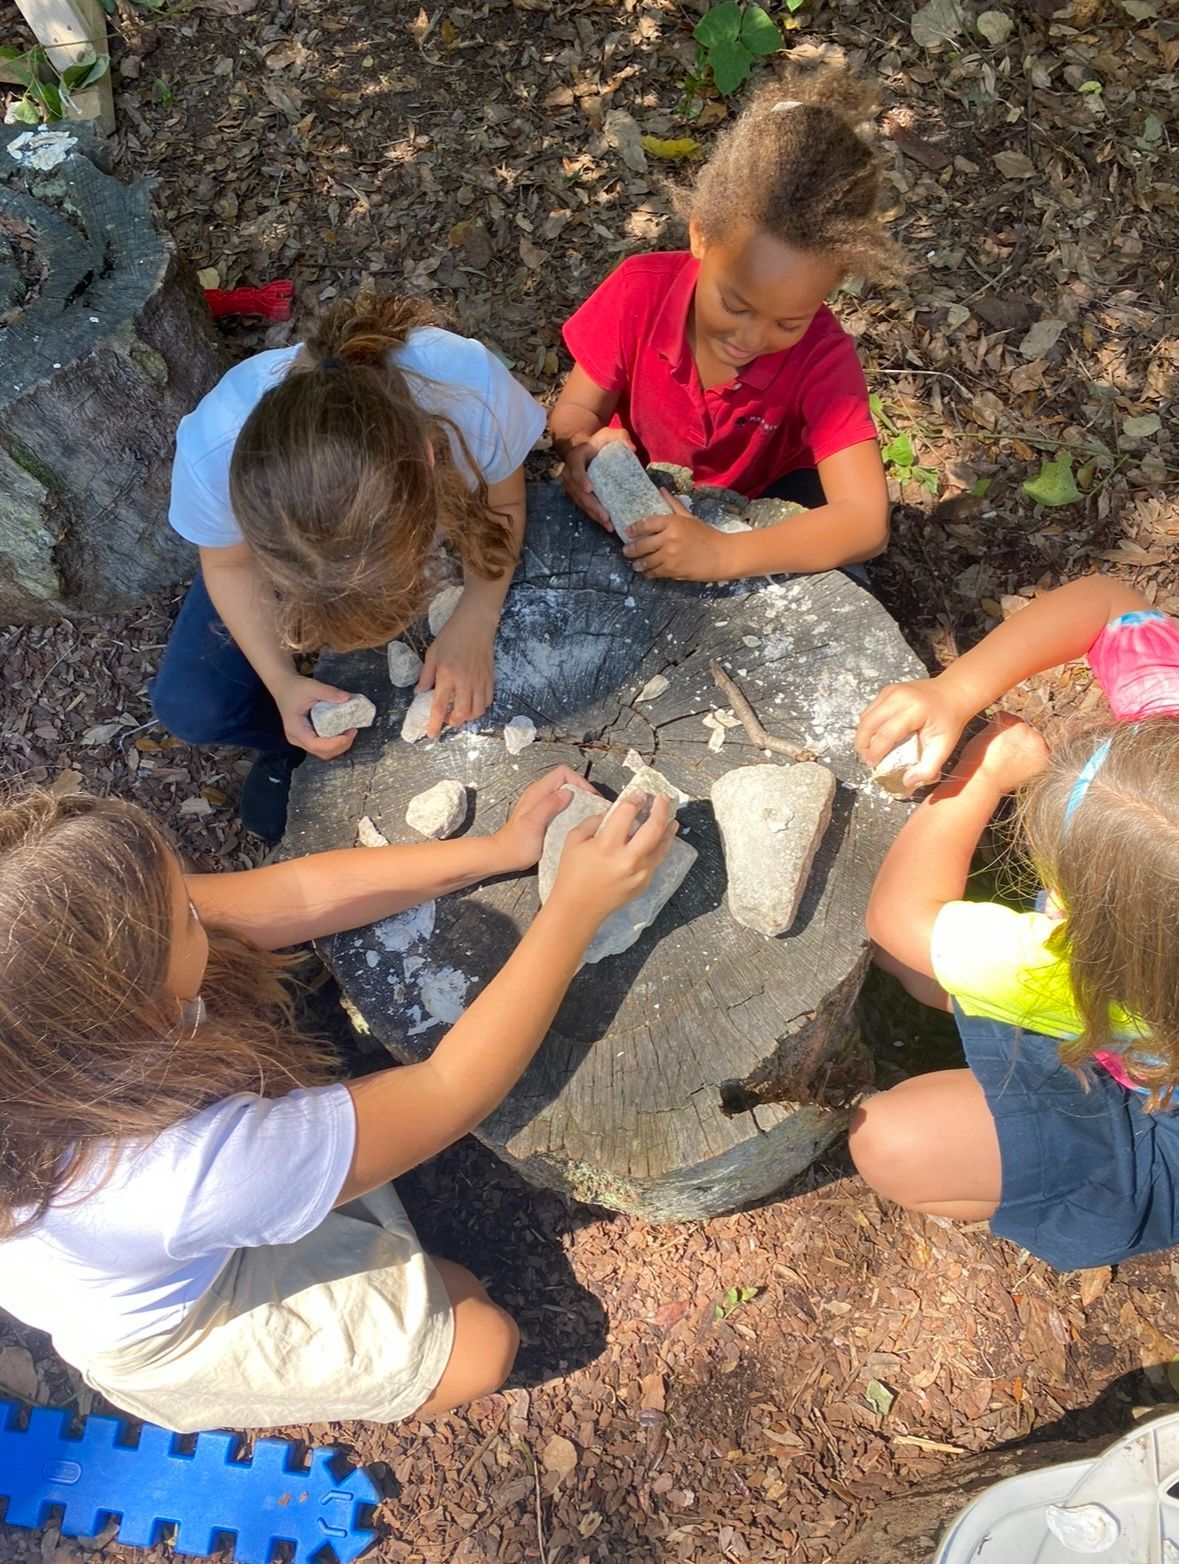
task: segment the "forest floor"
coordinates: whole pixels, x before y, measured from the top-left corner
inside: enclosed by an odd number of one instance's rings
[[[426,1427],[359,1424],[289,1430],[369,1465],[386,1495],[376,1559],[421,1564],[833,1560],[875,1506],[967,1452],[1051,1434],[1078,1437],[1123,1429],[1134,1406],[1172,1399],[1179,1388],[1179,1278],[1168,1254],[1105,1271],[1062,1277],[986,1232],[909,1218],[867,1194],[838,1156],[773,1205],[693,1226],[652,1227],[537,1193],[469,1140],[404,1180],[403,1195],[428,1248],[464,1260],[519,1319],[525,1339],[512,1389]],[[1112,569],[1163,608],[1179,613],[1172,549],[1179,513],[1166,496],[1179,476],[1175,286],[1177,174],[1167,123],[1179,60],[1179,27],[1160,0],[1037,0],[984,14],[969,0],[939,0],[924,13],[871,0],[805,0],[785,35],[790,49],[838,44],[881,81],[893,223],[913,262],[906,286],[886,293],[848,289],[836,300],[877,394],[895,501],[893,548],[873,572],[881,595],[929,666],[947,661],[1025,599],[1090,568]],[[122,5],[124,39],[114,42],[119,172],[158,178],[161,210],[183,253],[225,286],[292,276],[300,306],[293,326],[226,333],[235,354],[287,340],[318,306],[367,282],[428,294],[464,330],[494,346],[535,394],[550,400],[565,368],[560,323],[621,255],[678,244],[667,184],[686,170],[646,155],[639,135],[708,142],[735,107],[690,92],[698,4],[653,0],[490,0],[420,9],[404,0],[197,0],[154,15]],[[0,774],[133,797],[169,823],[196,867],[246,866],[261,853],[234,818],[244,756],[180,747],[152,725],[146,693],[179,596],[174,591],[117,620],[0,632],[5,708]],[[88,1410],[94,1400],[36,1332],[0,1324],[0,1393]],[[58,1564],[145,1557],[106,1538],[83,1542],[0,1527],[4,1558]],[[1081,667],[1022,689],[1010,705],[1048,726],[1098,701]],[[934,12],[951,35],[939,44],[922,27]],[[730,1288],[751,1296],[726,1310]]]

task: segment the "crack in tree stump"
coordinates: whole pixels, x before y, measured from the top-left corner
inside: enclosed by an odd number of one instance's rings
[[[70,123],[29,141],[27,126],[0,130],[0,619],[47,624],[65,615],[120,611],[140,601],[149,590],[190,577],[195,553],[167,524],[171,460],[177,423],[217,381],[227,364],[196,282],[152,217],[149,181],[126,186],[97,167],[102,144],[85,128]],[[38,168],[27,158],[39,144],[42,160],[53,164],[53,136],[65,154],[51,167]]]
[[[676,894],[633,948],[577,975],[539,1054],[507,1100],[476,1133],[533,1182],[657,1221],[704,1217],[767,1197],[802,1171],[845,1126],[847,1101],[872,1078],[850,1016],[869,959],[862,918],[878,864],[909,811],[872,787],[852,748],[858,712],[885,682],[921,676],[922,669],[880,604],[841,573],[712,587],[646,581],[632,572],[613,538],[585,521],[554,485],[531,486],[525,554],[505,605],[498,641],[496,705],[480,722],[434,743],[407,747],[398,736],[410,693],[390,686],[383,651],[322,657],[318,676],[375,700],[379,715],[344,758],[296,771],[284,853],[351,846],[365,814],[394,842],[413,839],[403,817],[410,798],[443,779],[475,788],[474,832],[495,831],[524,785],[566,762],[612,797],[631,779],[624,759],[634,749],[693,799],[680,812],[681,830],[700,858]],[[820,848],[796,923],[788,935],[772,940],[734,924],[726,911],[724,857],[708,797],[713,780],[736,765],[766,761],[739,726],[712,752],[702,718],[721,701],[709,670],[713,658],[732,669],[768,728],[795,736],[834,770],[838,782],[833,821]],[[499,879],[437,901],[431,936],[406,945],[408,920],[376,925],[325,940],[320,948],[364,1025],[400,1061],[426,1058],[445,1029],[426,1006],[439,992],[468,1005],[503,965],[538,909],[535,874]],[[538,739],[513,760],[502,743],[502,725],[517,713],[533,718]],[[638,693],[659,672],[670,680],[667,691],[636,706]]]

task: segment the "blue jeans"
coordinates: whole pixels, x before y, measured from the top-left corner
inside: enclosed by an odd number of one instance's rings
[[[267,753],[284,753],[292,749],[285,738],[281,718],[273,698],[232,638],[213,606],[199,569],[181,605],[156,677],[148,688],[153,710],[162,727],[188,744],[239,746]]]

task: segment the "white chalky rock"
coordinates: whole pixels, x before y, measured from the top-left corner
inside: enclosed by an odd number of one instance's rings
[[[584,957],[584,962],[592,963],[627,950],[651,924],[685,878],[698,856],[695,850],[676,837],[671,843],[668,851],[645,891],[614,913],[601,925]],[[566,785],[564,790],[570,794],[570,802],[548,827],[539,869],[538,886],[541,903],[546,902],[556,880],[562,851],[569,832],[589,816],[607,813],[611,806],[600,796]]]
[[[462,595],[463,589],[462,585],[454,584],[443,589],[431,602],[427,615],[429,628],[432,636],[437,636],[454,612]]]
[[[829,823],[835,791],[835,775],[825,767],[810,761],[788,766],[765,764],[738,768],[725,774],[712,785],[711,796],[724,847],[728,884],[728,906],[735,921],[770,937],[786,932],[795,921],[816,852]]]
[[[645,767],[646,763],[641,754],[636,750],[632,748],[627,752],[623,763],[626,769],[637,772]]]
[[[917,735],[912,734],[891,750],[871,771],[872,779],[887,793],[894,798],[905,799],[911,797],[916,789],[905,785],[905,773],[920,761],[920,753]]]
[[[536,739],[536,727],[532,719],[522,715],[517,715],[509,720],[503,731],[504,741],[509,754],[516,755]]]
[[[407,743],[415,743],[425,736],[434,698],[434,690],[426,690],[415,696],[406,713],[401,730],[401,738]]]
[[[648,702],[656,700],[669,689],[669,681],[663,674],[656,674],[645,684],[636,697],[636,702]]]
[[[392,684],[399,688],[406,688],[415,685],[422,670],[422,660],[410,645],[400,640],[388,642],[387,652],[389,677]]]
[[[614,813],[620,803],[638,793],[654,796],[663,795],[669,799],[673,816],[683,804],[689,801],[690,796],[684,793],[655,768],[643,764],[634,768],[634,775],[622,790],[608,812],[608,817]]]
[[[631,527],[638,521],[653,514],[671,513],[673,508],[663,497],[646,472],[634,451],[621,442],[612,442],[604,447],[587,466],[587,475],[595,494],[608,514],[616,532],[623,541],[628,541]]]
[[[431,971],[419,979],[419,995],[428,1014],[436,1020],[449,1025],[458,1021],[465,1011],[465,998],[469,981],[466,975],[449,966]]]
[[[383,847],[389,845],[388,839],[381,832],[370,817],[366,815],[359,819],[357,830],[357,839],[360,846],[365,847]]]
[[[376,709],[372,701],[362,694],[354,694],[345,702],[319,701],[311,706],[308,713],[309,720],[316,734],[321,737],[333,737],[354,729],[370,727],[375,719]]]
[[[467,790],[464,784],[451,780],[444,780],[416,795],[407,806],[405,819],[408,825],[423,836],[436,839],[448,837],[462,824],[467,812]]]

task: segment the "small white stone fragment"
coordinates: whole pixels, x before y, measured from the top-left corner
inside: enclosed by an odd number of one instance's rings
[[[632,748],[627,753],[624,759],[624,767],[634,772],[641,770],[646,764],[641,754]]]
[[[719,719],[715,711],[710,711],[701,718],[703,725],[710,730],[708,745],[709,751],[718,752],[723,746],[726,735],[726,729]]]
[[[718,709],[715,713],[716,719],[723,728],[730,729],[740,726],[741,724],[740,720],[730,708]]]
[[[917,789],[905,785],[904,774],[921,760],[917,734],[911,734],[884,757],[871,771],[872,779],[890,796],[900,799],[910,798]]]
[[[311,705],[308,715],[311,725],[319,737],[334,737],[353,729],[366,728],[372,725],[376,714],[376,709],[372,701],[362,694],[354,694],[345,702],[319,701]]]
[[[405,819],[408,825],[423,836],[441,840],[451,835],[462,824],[467,812],[467,790],[464,784],[453,780],[444,780],[416,795],[407,806]]]
[[[586,470],[591,486],[613,524],[616,533],[624,542],[629,541],[631,526],[649,515],[671,513],[673,508],[648,476],[635,452],[622,442],[612,442],[604,447],[589,464]]]
[[[357,834],[358,844],[363,847],[384,847],[390,845],[387,839],[368,815],[361,817],[358,823]]]
[[[465,1000],[469,979],[462,973],[453,968],[445,967],[430,972],[419,981],[419,994],[426,1011],[436,1020],[448,1025],[457,1022],[465,1011]]]
[[[648,702],[656,700],[669,688],[670,681],[663,674],[657,674],[648,680],[636,697],[636,702]]]
[[[503,729],[504,742],[510,755],[516,755],[535,740],[537,730],[534,722],[526,716],[518,715],[510,719]]]
[[[370,948],[365,953],[366,963],[371,969],[377,966],[380,959],[378,952]]]
[[[429,900],[379,922],[373,928],[373,933],[385,951],[395,954],[405,953],[412,945],[429,940],[434,930],[436,907],[435,900]]]
[[[394,640],[389,643],[387,648],[388,670],[391,683],[397,688],[406,688],[414,685],[420,676],[422,667],[422,660],[410,645],[404,641]]]
[[[672,815],[676,814],[683,804],[690,801],[690,796],[669,781],[661,772],[650,766],[643,764],[633,769],[635,774],[622,790],[607,812],[607,819],[613,814],[621,802],[638,794],[654,796],[665,795],[670,801]]]
[[[755,635],[747,635],[742,637],[742,644],[748,648],[754,648],[761,645],[761,638]]]
[[[415,696],[406,713],[401,730],[401,739],[408,743],[415,743],[425,736],[434,700],[434,690],[426,690]]]
[[[736,768],[715,781],[710,792],[724,847],[730,912],[735,921],[770,938],[787,931],[795,922],[817,850],[829,823],[835,792],[835,776],[826,768],[811,761],[789,766],[766,764]]]
[[[437,594],[430,604],[427,617],[431,635],[436,637],[455,611],[462,596],[463,588],[461,584],[452,584]]]

